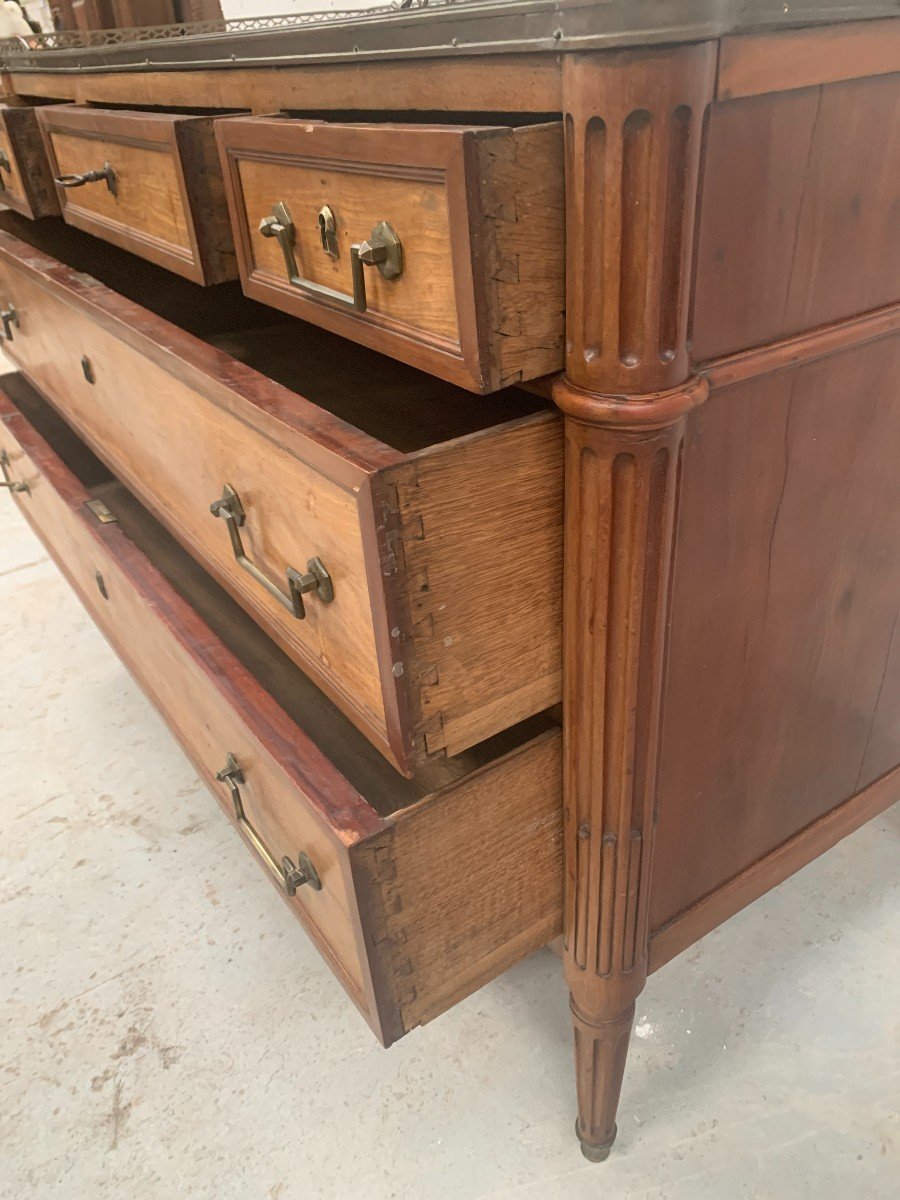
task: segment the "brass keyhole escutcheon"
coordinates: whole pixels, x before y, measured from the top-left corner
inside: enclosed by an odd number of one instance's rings
[[[333,210],[329,205],[324,205],[319,211],[317,220],[322,248],[326,254],[333,258],[339,257],[339,250],[336,232],[336,222]]]

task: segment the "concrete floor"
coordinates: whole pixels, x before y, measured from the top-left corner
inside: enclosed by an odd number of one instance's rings
[[[0,676],[2,683],[3,834],[0,849],[0,1197],[22,1200],[164,1200],[184,1196],[224,1200],[439,1200],[631,1197],[695,1200],[897,1197],[900,1193],[897,901],[899,811],[880,818],[652,978],[641,1001],[613,1157],[601,1167],[584,1163],[575,1143],[569,1023],[559,962],[543,951],[388,1052],[382,1050],[217,809],[216,804],[15,512],[11,500],[0,496]]]

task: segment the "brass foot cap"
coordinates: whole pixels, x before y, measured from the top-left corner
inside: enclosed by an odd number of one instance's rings
[[[597,1163],[605,1161],[609,1156],[617,1134],[617,1127],[614,1126],[612,1137],[608,1142],[598,1145],[594,1145],[586,1142],[583,1138],[576,1121],[576,1133],[579,1138],[582,1153],[590,1162]]]

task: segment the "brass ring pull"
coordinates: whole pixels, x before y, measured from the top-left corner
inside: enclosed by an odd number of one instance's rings
[[[238,494],[231,486],[225,484],[222,498],[209,505],[213,516],[222,517],[227,523],[233,553],[237,563],[255,579],[262,587],[298,619],[302,620],[307,616],[302,595],[315,593],[324,604],[334,600],[334,590],[331,578],[323,563],[318,557],[308,560],[306,573],[302,574],[292,567],[287,567],[288,593],[282,592],[246,555],[239,530],[245,521],[245,513]]]
[[[321,881],[309,857],[303,851],[298,854],[296,864],[285,854],[279,864],[262,841],[246,816],[239,787],[245,782],[244,774],[233,754],[228,753],[225,767],[216,773],[216,780],[228,784],[236,819],[240,829],[258,855],[288,896],[295,896],[299,887],[306,885],[317,891],[322,889]]]
[[[403,254],[401,241],[391,226],[383,220],[376,225],[368,241],[353,244],[350,249],[350,261],[353,293],[349,295],[303,278],[300,274],[294,251],[295,227],[286,204],[279,202],[273,207],[272,214],[260,222],[259,231],[263,236],[277,239],[283,255],[289,283],[311,299],[322,300],[361,312],[368,310],[364,267],[375,266],[386,280],[396,279],[403,271]],[[333,257],[337,256],[326,248],[323,235],[323,248]]]
[[[30,485],[25,481],[20,481],[12,479],[10,472],[10,461],[8,453],[5,449],[0,452],[0,471],[2,469],[3,479],[0,483],[0,488],[4,488],[13,493],[26,493],[30,492]]]
[[[93,182],[105,181],[109,190],[115,197],[118,193],[118,182],[114,169],[107,161],[102,168],[79,174],[67,174],[55,177],[55,183],[64,188],[73,188],[80,187]]]
[[[13,327],[19,328],[19,319],[17,311],[13,305],[9,305],[8,307],[0,311],[0,324],[2,324],[2,336],[4,340],[13,341]]]

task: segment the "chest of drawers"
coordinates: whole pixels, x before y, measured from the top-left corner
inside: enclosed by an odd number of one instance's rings
[[[631,5],[630,19],[593,0],[466,3],[280,26],[276,68],[271,34],[226,27],[97,49],[59,39],[35,52],[7,47],[7,103],[0,111],[0,175],[11,211],[0,215],[0,312],[5,348],[20,372],[0,384],[2,481],[379,1037],[388,1045],[560,934],[574,1020],[580,1143],[591,1160],[609,1154],[636,999],[650,973],[895,800],[900,790],[900,553],[897,546],[900,324],[900,25],[874,4],[795,15],[763,2],[723,19],[719,5]]]

